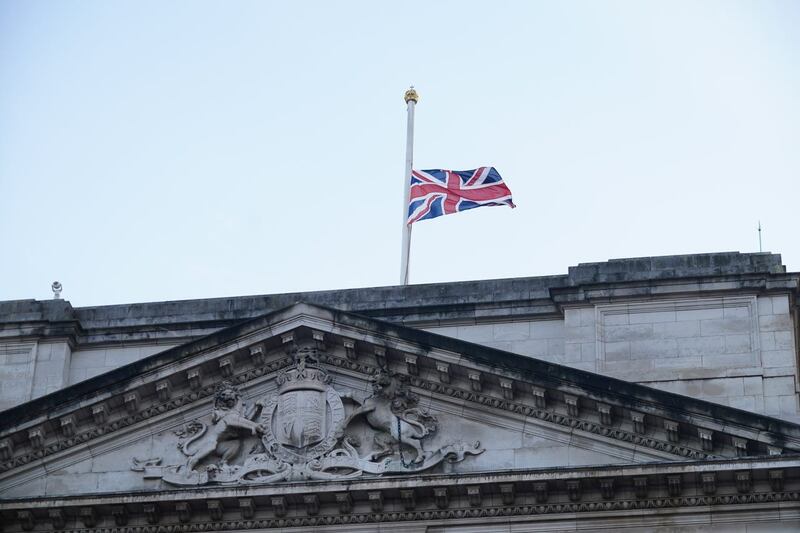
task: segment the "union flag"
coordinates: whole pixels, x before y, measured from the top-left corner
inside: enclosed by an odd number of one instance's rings
[[[514,208],[511,192],[494,167],[481,167],[475,170],[457,171],[439,169],[433,170],[412,170],[407,225],[412,224],[417,221],[454,213],[483,206],[496,206],[507,205]]]

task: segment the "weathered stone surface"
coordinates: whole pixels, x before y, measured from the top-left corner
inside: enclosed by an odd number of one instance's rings
[[[730,369],[762,367],[764,376],[773,369],[795,367],[789,293],[797,293],[798,275],[786,273],[777,254],[719,254],[626,259],[578,265],[563,276],[261,296],[74,309],[64,300],[0,302],[0,342],[0,347],[1,409],[93,377],[301,299],[413,325],[472,342],[625,379],[653,383],[685,380],[692,369],[705,368],[713,372],[687,378],[722,379]],[[70,339],[58,348],[45,340],[55,335]],[[703,396],[727,404],[743,401],[733,397]],[[12,339],[41,339],[22,346]],[[610,305],[592,301],[601,295]],[[763,404],[765,398],[756,394],[755,404]],[[736,296],[742,291],[759,296]]]
[[[52,509],[64,509],[65,525],[92,532],[117,525],[122,533],[141,533],[143,527],[195,530],[338,529],[370,531],[375,524],[392,531],[512,528],[520,530],[549,530],[555,524],[581,529],[686,524],[713,518],[716,525],[741,525],[756,507],[761,521],[779,528],[796,518],[800,425],[697,400],[704,395],[749,408],[764,398],[774,398],[767,408],[783,413],[796,407],[796,394],[787,388],[793,374],[763,375],[761,367],[668,369],[683,379],[669,383],[691,385],[694,399],[588,372],[335,310],[299,304],[126,365],[2,413],[0,441],[9,443],[0,464],[0,518],[12,517],[10,531],[38,527]],[[609,360],[598,308],[593,305],[568,309],[557,338],[531,340],[563,341],[564,357],[580,356],[575,365],[634,365],[666,360],[663,349],[681,336],[625,340],[631,359]],[[614,319],[610,326],[652,326],[673,318],[672,311],[644,311],[629,307],[625,322]],[[483,332],[510,337],[533,334],[535,323],[497,322]],[[744,334],[714,331],[726,348],[745,345]],[[758,306],[755,299],[744,308],[751,330]],[[716,308],[715,300],[693,298],[694,305]],[[652,313],[646,320],[630,323],[635,314]],[[454,462],[434,460],[444,449]],[[743,312],[736,311],[726,318],[742,321]],[[358,471],[364,467],[377,469],[367,477]],[[463,457],[466,451],[481,449],[481,454]]]

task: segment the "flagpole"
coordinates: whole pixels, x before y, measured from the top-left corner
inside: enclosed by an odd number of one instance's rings
[[[414,116],[415,106],[419,98],[417,93],[412,86],[404,93],[404,98],[407,105],[407,129],[406,160],[404,178],[404,193],[402,227],[401,278],[400,285],[407,285],[409,280],[410,245],[411,241],[411,225],[407,224],[410,193],[410,183],[412,171],[413,159],[413,142]]]

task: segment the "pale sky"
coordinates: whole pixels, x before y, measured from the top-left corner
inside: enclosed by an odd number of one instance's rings
[[[488,207],[421,222],[413,227],[411,283],[564,274],[570,265],[613,258],[725,251],[758,252],[757,222],[762,220],[764,251],[779,252],[790,271],[800,271],[800,96],[800,1],[463,2],[0,1],[0,299],[51,299],[50,282],[61,280],[64,298],[78,306],[398,284],[399,272],[406,108],[401,95],[413,83],[422,97],[416,111],[415,168],[469,169],[495,165],[512,191],[518,208]]]

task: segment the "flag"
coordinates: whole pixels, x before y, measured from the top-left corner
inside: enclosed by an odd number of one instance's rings
[[[409,225],[417,221],[454,213],[478,207],[507,205],[514,208],[511,192],[494,167],[482,167],[474,170],[458,171],[437,169],[433,170],[412,170],[407,223]]]

